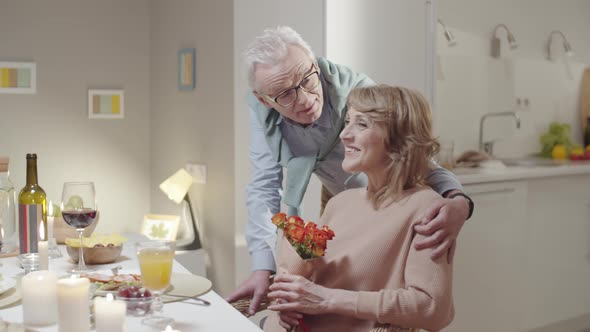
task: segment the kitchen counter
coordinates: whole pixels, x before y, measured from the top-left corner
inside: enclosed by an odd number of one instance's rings
[[[590,161],[576,161],[572,162],[568,162],[562,165],[556,166],[512,166],[504,168],[456,168],[452,170],[457,176],[462,184],[472,184],[508,181],[559,176],[577,175],[590,174]]]

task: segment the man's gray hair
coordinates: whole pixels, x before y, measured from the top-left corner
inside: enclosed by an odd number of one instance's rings
[[[257,64],[273,65],[284,59],[288,54],[288,46],[293,45],[301,47],[310,57],[312,60],[316,59],[309,44],[293,29],[287,26],[278,26],[274,28],[265,29],[261,35],[257,36],[253,42],[249,44],[244,53],[244,58],[248,74],[248,82],[250,87],[254,88],[255,79],[254,74],[255,68]]]

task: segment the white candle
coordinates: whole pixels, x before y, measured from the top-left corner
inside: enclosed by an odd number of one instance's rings
[[[89,332],[89,303],[88,294],[89,288],[89,280],[86,278],[73,278],[61,279],[57,281],[58,317],[59,332]]]
[[[94,299],[94,308],[96,328],[96,332],[123,332],[125,329],[126,304],[122,301],[113,299],[113,295],[109,293],[106,298],[98,297]]]
[[[39,269],[42,270],[48,270],[48,264],[49,260],[48,255],[48,241],[39,241],[38,244],[39,264]]]
[[[165,330],[161,331],[162,332],[180,332],[182,331],[171,329],[173,328],[169,325],[168,325]]]
[[[53,232],[54,230],[54,217],[50,216],[47,217],[48,231],[48,240],[54,238]]]
[[[53,238],[54,224],[54,218],[53,214],[54,214],[52,201],[48,201],[47,216],[47,221],[48,233],[47,231],[48,237],[48,241],[49,241]]]
[[[24,324],[32,326],[42,326],[55,324],[57,320],[57,298],[56,287],[58,278],[54,272],[46,271],[33,271],[22,277],[21,286],[23,316]]]

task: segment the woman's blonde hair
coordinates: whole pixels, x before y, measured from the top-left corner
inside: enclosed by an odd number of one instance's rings
[[[405,190],[411,189],[425,184],[425,179],[431,169],[430,165],[432,157],[439,151],[439,144],[432,132],[432,120],[430,108],[426,99],[418,92],[407,88],[384,85],[373,86],[353,89],[348,96],[347,107],[366,114],[384,133],[383,137],[386,151],[388,151],[387,180],[371,197],[374,208],[378,208],[386,202],[391,202],[399,200]]]

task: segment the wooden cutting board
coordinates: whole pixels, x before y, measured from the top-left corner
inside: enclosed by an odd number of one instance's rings
[[[586,68],[583,74],[582,79],[580,93],[580,110],[582,131],[583,133],[587,124],[587,120],[590,115],[590,68]]]

